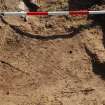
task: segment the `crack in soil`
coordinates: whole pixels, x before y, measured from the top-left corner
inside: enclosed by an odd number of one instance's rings
[[[29,73],[22,70],[16,67],[5,61],[1,60],[0,61],[1,63],[9,66],[17,71],[18,71],[29,76],[30,74]]]

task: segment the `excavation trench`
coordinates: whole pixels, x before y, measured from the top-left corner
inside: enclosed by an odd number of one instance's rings
[[[19,17],[1,17],[0,32],[0,104],[5,105],[105,105],[105,60],[100,58],[100,54],[103,54],[103,59],[105,56],[105,38],[104,34],[105,34],[104,16],[98,16],[85,17],[75,17],[71,18],[63,16],[39,17],[33,17],[29,18],[29,21],[25,22]],[[85,9],[100,10],[99,7],[103,7],[100,9],[104,9],[104,1],[100,0],[70,0],[70,10],[81,9]],[[25,4],[26,4],[30,11],[32,12],[33,6],[24,0]],[[62,0],[62,4],[64,4],[66,0]],[[59,0],[56,2],[61,5]],[[56,5],[50,4],[53,5],[56,10]],[[5,0],[4,0],[3,4],[5,4]],[[6,6],[8,1],[6,0]],[[64,10],[62,7],[60,10]],[[64,32],[68,32],[65,35]],[[48,9],[51,10],[50,6]],[[9,8],[12,6],[11,4]]]

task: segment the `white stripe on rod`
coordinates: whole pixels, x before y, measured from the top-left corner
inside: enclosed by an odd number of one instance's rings
[[[48,15],[56,15],[58,16],[63,15],[69,15],[69,11],[57,11],[53,12],[48,12]]]
[[[100,10],[102,11],[89,11],[89,14],[92,15],[103,14],[105,14],[105,10]]]
[[[0,12],[0,14],[2,14],[8,16],[19,16],[26,15],[28,13],[26,12]]]

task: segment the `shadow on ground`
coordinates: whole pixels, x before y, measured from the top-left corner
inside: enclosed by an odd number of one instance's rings
[[[97,5],[105,4],[105,1],[103,0],[68,0],[69,5],[69,9],[72,10],[85,9],[89,9],[94,5],[99,4]]]
[[[100,62],[97,57],[97,55],[92,53],[87,47],[85,47],[86,53],[90,56],[93,69],[93,72],[98,75],[104,80],[105,80],[105,62],[101,63]]]
[[[40,8],[35,4],[31,3],[30,0],[23,0],[23,1],[27,7],[28,7],[29,11],[36,11]]]

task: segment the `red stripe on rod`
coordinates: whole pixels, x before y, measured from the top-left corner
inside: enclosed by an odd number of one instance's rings
[[[79,11],[70,11],[70,15],[75,16],[79,16],[88,15],[89,13],[89,11],[87,10],[81,10]]]
[[[48,12],[28,12],[27,15],[48,15]]]

